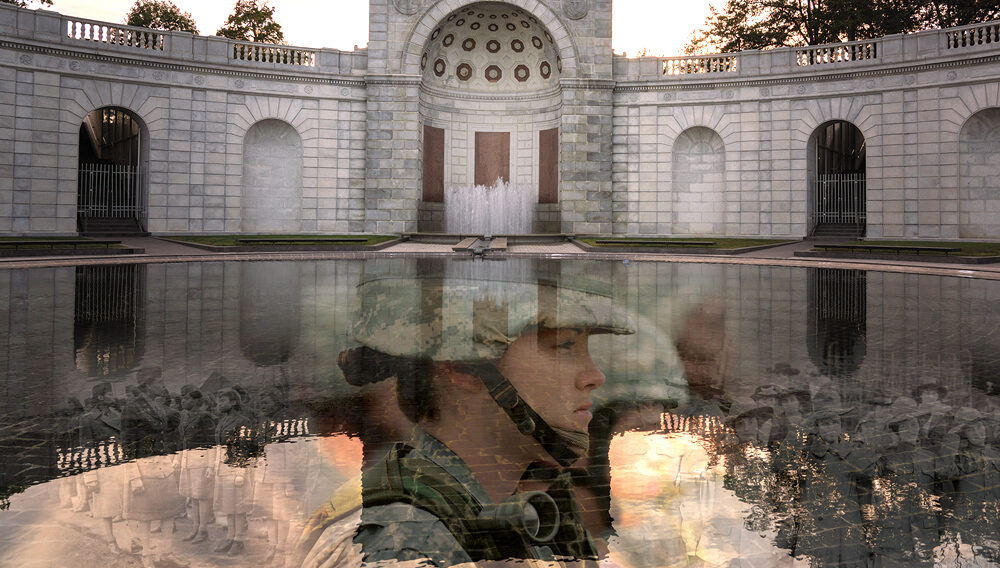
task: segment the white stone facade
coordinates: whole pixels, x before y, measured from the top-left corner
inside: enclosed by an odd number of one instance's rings
[[[994,23],[837,45],[686,58],[622,58],[611,53],[611,0],[510,0],[506,3],[459,0],[370,0],[369,48],[351,52],[250,44],[177,32],[156,32],[0,5],[0,234],[76,234],[82,123],[90,112],[109,107],[125,110],[141,124],[139,164],[143,226],[156,234],[282,232],[323,233],[440,231],[443,203],[423,202],[424,125],[444,129],[444,184],[469,184],[475,173],[475,133],[510,132],[510,181],[536,192],[541,178],[539,131],[558,129],[558,188],[555,202],[537,204],[534,225],[539,232],[636,235],[807,236],[815,219],[816,132],[832,120],[856,125],[864,139],[866,235],[873,238],[1000,239],[1000,24]],[[467,11],[465,27],[482,14],[476,33],[455,23]],[[495,82],[486,73],[493,64],[503,77]],[[440,76],[433,65],[439,58],[447,61]]]

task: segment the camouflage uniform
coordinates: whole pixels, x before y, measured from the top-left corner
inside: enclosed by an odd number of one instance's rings
[[[635,322],[613,299],[610,286],[595,279],[591,267],[573,267],[580,271],[568,274],[569,267],[511,260],[502,263],[450,264],[446,276],[423,275],[414,262],[393,260],[367,262],[358,297],[358,313],[352,335],[364,348],[393,357],[455,362],[487,362],[497,360],[522,333],[541,328],[584,328],[592,333],[633,334]],[[596,559],[596,551],[578,518],[567,475],[560,476],[547,493],[558,506],[560,520],[555,538],[542,545],[514,531],[467,531],[460,526],[484,506],[494,505],[474,475],[449,447],[418,428],[412,441],[396,445],[387,458],[363,474],[364,508],[347,510],[332,503],[309,524],[311,533],[302,544],[309,550],[303,566],[327,568],[357,564],[362,556],[364,566],[389,565],[412,561],[419,566],[449,566],[476,561],[515,558],[554,561],[558,558]],[[401,478],[413,493],[435,493],[432,488],[441,487],[464,507],[465,515],[458,520],[443,507],[428,506],[427,501],[412,495],[394,502],[369,499],[372,488],[381,482],[372,470],[397,468],[402,458],[436,472],[432,475]],[[356,536],[347,543],[351,523],[357,523]]]

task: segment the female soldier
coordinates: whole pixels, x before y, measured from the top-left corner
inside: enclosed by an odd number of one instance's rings
[[[360,288],[360,316],[353,335],[362,345],[341,356],[341,365],[347,377],[396,378],[399,407],[417,425],[409,442],[395,444],[385,458],[363,473],[360,524],[353,539],[367,565],[413,560],[437,567],[504,558],[596,560],[596,550],[579,520],[567,474],[560,474],[547,492],[518,492],[519,483],[530,466],[565,469],[587,450],[592,391],[604,384],[604,377],[591,360],[588,343],[592,334],[631,334],[634,324],[612,299],[610,286],[593,279],[593,265],[586,276],[565,274],[562,267],[515,262],[462,264],[445,278],[421,276],[413,262],[374,262],[368,263]],[[335,519],[318,528],[340,535],[338,540],[321,535],[306,560],[306,566],[334,566],[355,554]]]

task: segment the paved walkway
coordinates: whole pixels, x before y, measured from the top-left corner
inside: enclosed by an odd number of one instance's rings
[[[789,244],[736,255],[703,255],[660,252],[648,253],[613,253],[587,252],[568,242],[511,245],[505,253],[486,253],[496,257],[517,257],[530,256],[661,262],[687,262],[810,267],[832,267],[993,279],[1000,280],[1000,264],[972,265],[955,263],[894,260],[872,260],[857,258],[807,258],[794,256],[795,252],[812,248],[812,242],[797,241]],[[145,254],[127,255],[103,255],[58,257],[50,256],[0,258],[0,269],[66,266],[89,264],[188,262],[192,261],[295,260],[354,259],[375,257],[421,255],[451,255],[460,256],[466,254],[453,252],[450,244],[405,241],[379,251],[335,252],[316,251],[298,252],[281,251],[242,253],[212,251],[152,237],[127,237],[121,239],[126,246],[145,249]]]

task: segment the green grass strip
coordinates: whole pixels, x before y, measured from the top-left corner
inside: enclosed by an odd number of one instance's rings
[[[292,241],[299,239],[306,239],[320,241],[331,240],[364,238],[364,242],[338,242],[330,243],[340,246],[344,245],[353,246],[368,246],[378,244],[397,237],[390,235],[307,235],[285,234],[257,234],[249,235],[242,234],[238,235],[214,235],[206,236],[182,235],[163,237],[169,240],[217,246],[272,246],[272,243],[262,244],[238,243],[238,239],[255,238],[286,239]],[[273,246],[285,246],[280,243],[274,243]],[[302,244],[292,242],[288,244]]]
[[[577,239],[593,247],[643,247],[673,249],[680,250],[686,248],[737,249],[751,247],[795,242],[794,240],[782,239],[723,238],[702,237],[698,238],[669,238],[641,237],[637,238],[623,237],[619,239],[602,237],[588,237]],[[668,244],[672,242],[706,242],[705,247],[700,247],[694,245],[682,246]],[[643,241],[640,243],[603,243],[597,244],[597,240],[604,241]]]

